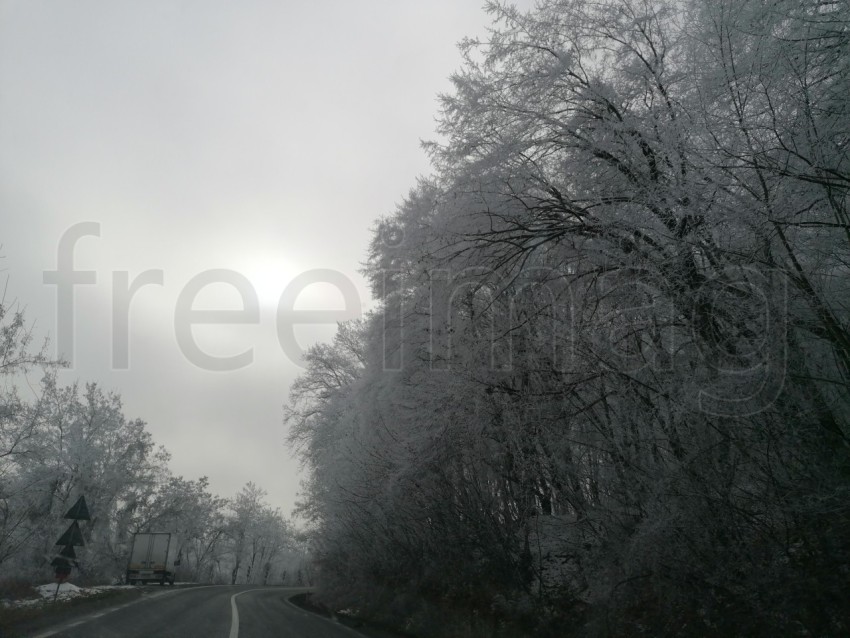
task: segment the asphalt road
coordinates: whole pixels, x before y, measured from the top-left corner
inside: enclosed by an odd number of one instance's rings
[[[148,638],[153,636],[165,638],[352,638],[363,635],[333,621],[305,611],[288,602],[287,598],[305,590],[292,588],[244,586],[209,586],[158,591],[130,603],[100,611],[34,634],[32,638]]]

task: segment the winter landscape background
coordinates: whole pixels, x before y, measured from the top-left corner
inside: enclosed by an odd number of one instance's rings
[[[249,482],[235,498],[220,500],[205,479],[183,479],[165,469],[169,461],[143,423],[126,418],[116,397],[96,387],[62,383],[49,346],[25,343],[28,324],[12,301],[4,304],[1,559],[19,574],[35,574],[52,541],[61,509],[83,489],[102,516],[88,531],[90,578],[106,578],[119,564],[130,531],[163,524],[191,538],[198,579],[252,582],[295,560],[317,586],[316,597],[331,609],[352,609],[420,636],[838,635],[848,628],[844,588],[850,570],[848,375],[850,375],[850,5],[840,0],[542,0],[533,6],[487,3],[490,28],[460,43],[460,59],[436,109],[436,130],[423,146],[429,165],[391,212],[375,211],[359,237],[344,201],[361,183],[324,168],[310,199],[342,198],[332,212],[322,215],[320,236],[298,233],[297,246],[329,246],[342,254],[359,238],[360,271],[335,261],[303,263],[280,281],[318,284],[304,307],[285,291],[264,311],[250,275],[235,267],[208,280],[183,279],[169,323],[183,360],[211,381],[178,396],[190,406],[220,392],[248,342],[218,332],[192,332],[191,323],[275,325],[272,346],[257,348],[246,369],[261,371],[260,352],[287,352],[296,318],[314,326],[364,300],[331,334],[303,352],[301,373],[276,390],[280,434],[305,467],[295,526]],[[371,158],[356,145],[344,163],[378,175],[372,186],[386,191],[382,167],[393,158]],[[84,264],[55,270],[56,289],[82,290]],[[107,300],[112,304],[112,367],[115,368],[115,295],[128,307],[133,270]],[[226,216],[237,232],[270,239],[262,227],[231,211]],[[356,107],[340,85],[327,89],[337,114]],[[236,468],[261,465],[263,457],[225,451]],[[29,394],[19,381],[46,367],[51,374]],[[336,155],[338,137],[323,146],[313,138],[296,147]],[[329,131],[335,117],[299,123],[299,131]],[[230,297],[203,296],[200,284],[229,288]],[[249,418],[230,421],[233,435],[242,442]],[[261,171],[247,170],[259,184],[282,183]]]

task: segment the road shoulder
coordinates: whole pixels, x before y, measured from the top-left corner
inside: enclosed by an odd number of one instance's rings
[[[123,589],[107,590],[87,596],[53,602],[49,600],[30,606],[17,608],[3,608],[0,620],[0,634],[5,638],[20,638],[32,635],[47,628],[73,621],[91,614],[136,601],[144,595],[140,588],[121,588]]]
[[[401,632],[388,626],[345,614],[333,613],[325,607],[313,601],[311,593],[300,593],[289,598],[289,602],[305,610],[333,620],[370,638],[416,638],[410,634]]]

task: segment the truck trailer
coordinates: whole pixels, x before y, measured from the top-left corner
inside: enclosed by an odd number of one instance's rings
[[[150,582],[157,582],[161,585],[168,583],[174,585],[176,568],[180,563],[177,544],[171,533],[162,532],[138,533],[134,534],[130,557],[127,569],[126,580],[127,584],[142,584]]]

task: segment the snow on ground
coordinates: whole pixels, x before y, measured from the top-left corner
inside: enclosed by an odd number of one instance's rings
[[[39,598],[5,601],[0,601],[0,605],[7,608],[12,607],[27,607],[41,604],[46,601],[48,602],[53,601],[55,596],[57,601],[63,601],[78,597],[92,595],[106,590],[130,588],[133,586],[127,585],[107,585],[88,587],[80,587],[68,582],[64,582],[59,585],[58,594],[57,593],[57,583],[51,583],[35,586],[34,589],[40,596]]]
[[[64,582],[58,585],[58,595],[57,592],[57,584],[46,584],[38,586],[34,588],[43,598],[52,598],[54,597],[66,599],[75,597],[82,595],[83,589],[68,582]]]
[[[138,586],[128,585],[99,585],[88,587],[79,587],[67,581],[59,585],[58,596],[56,583],[50,583],[33,587],[41,595],[37,598],[14,600],[0,600],[0,608],[25,607],[39,605],[45,602],[52,602],[55,596],[57,602],[69,600],[78,597],[93,595],[107,590],[130,589],[138,589]],[[169,591],[171,587],[150,586],[156,590]],[[188,585],[197,584],[190,581],[174,583],[178,585]]]

